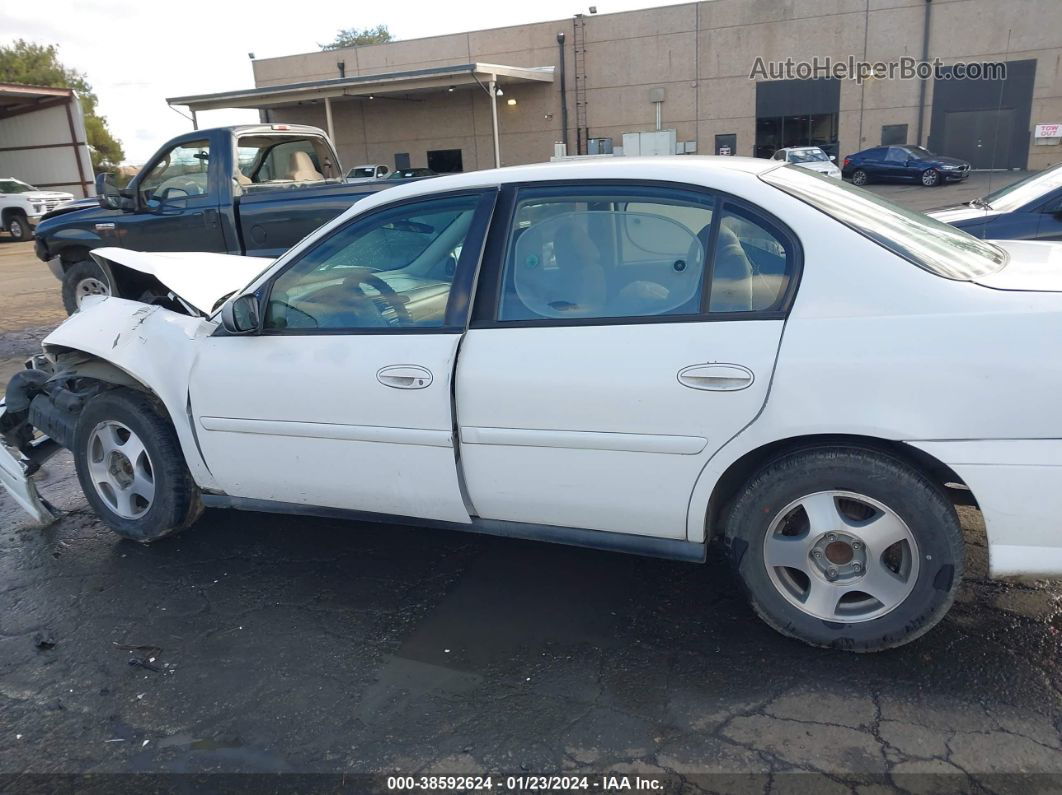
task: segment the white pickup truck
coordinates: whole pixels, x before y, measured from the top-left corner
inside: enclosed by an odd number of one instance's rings
[[[73,200],[73,195],[65,192],[39,190],[33,186],[12,177],[0,177],[0,222],[5,230],[16,240],[24,241],[32,238],[33,230],[41,216],[54,209],[61,203]]]

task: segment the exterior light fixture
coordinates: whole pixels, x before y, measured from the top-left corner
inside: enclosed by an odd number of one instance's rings
[[[504,92],[500,86],[498,86],[495,91],[495,95],[499,97],[504,96]]]
[[[507,100],[507,105],[512,106],[513,106],[517,105],[517,101],[515,98],[511,98]]]
[[[370,100],[374,100],[374,95],[369,95],[368,98]]]
[[[455,86],[450,85],[447,89],[449,93],[453,93],[455,90]]]

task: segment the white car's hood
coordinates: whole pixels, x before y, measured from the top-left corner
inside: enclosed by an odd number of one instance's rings
[[[120,248],[104,247],[90,252],[94,259],[112,262],[155,277],[172,292],[205,315],[210,315],[219,300],[247,285],[272,263],[273,259],[198,252],[149,253]]]
[[[938,221],[949,224],[978,218],[987,219],[1000,213],[983,207],[967,205],[944,207],[926,212],[926,214]]]
[[[52,191],[35,191],[24,194],[30,201],[68,201],[74,198],[72,193]]]
[[[796,163],[795,165],[822,173],[830,173],[838,167],[831,161],[813,161],[811,162]]]
[[[974,281],[981,285],[995,289],[1029,291],[1062,292],[1062,243],[1042,241],[997,241],[990,241],[1008,252],[1009,260],[1005,267],[996,273],[978,277]]]

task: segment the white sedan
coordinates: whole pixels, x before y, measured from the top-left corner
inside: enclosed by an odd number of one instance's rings
[[[6,486],[40,520],[50,513],[25,475],[57,445],[72,449],[81,486],[92,508],[119,535],[146,543],[193,524],[204,506],[399,521],[702,562],[708,541],[722,540],[757,612],[775,629],[812,644],[865,652],[901,645],[926,632],[946,614],[964,572],[964,543],[954,504],[976,504],[985,517],[992,577],[1062,574],[1062,447],[1057,400],[1062,391],[1062,245],[987,242],[805,169],[753,159],[680,157],[561,163],[472,172],[404,185],[367,197],[274,262],[204,254],[148,254],[112,248],[93,252],[105,268],[138,270],[159,282],[154,305],[111,297],[92,300],[44,340],[45,356],[11,382],[0,426],[13,453],[0,456]]]
[[[842,178],[842,173],[835,163],[835,158],[829,155],[819,147],[814,146],[806,147],[789,147],[777,150],[772,157],[773,160],[785,162],[805,168],[839,180]]]

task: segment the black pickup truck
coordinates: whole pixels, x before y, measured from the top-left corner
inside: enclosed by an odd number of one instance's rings
[[[89,256],[91,250],[109,245],[145,251],[200,251],[275,258],[313,230],[341,213],[359,199],[395,183],[348,184],[331,142],[322,130],[302,125],[262,124],[198,130],[169,140],[125,188],[118,190],[109,174],[97,176],[98,206],[49,213],[36,227],[36,253],[62,282],[62,295],[67,312],[74,312],[85,295],[110,294],[137,299],[151,287],[139,273],[108,271]]]

